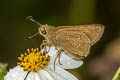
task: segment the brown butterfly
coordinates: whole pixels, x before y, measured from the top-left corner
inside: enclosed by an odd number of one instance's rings
[[[69,55],[76,59],[84,59],[82,58],[87,57],[90,52],[90,47],[96,43],[101,37],[104,31],[104,26],[100,24],[96,24],[84,25],[66,26],[61,26],[55,27],[46,25],[42,25],[36,21],[31,17],[28,17],[30,20],[36,23],[41,27],[38,28],[38,32],[32,36],[31,36],[27,38],[32,38],[34,36],[38,34],[43,35],[41,36],[45,37],[45,40],[43,41],[43,45],[46,44],[47,46],[51,46],[53,45],[58,50],[58,54],[55,60],[56,62],[57,57],[61,57],[60,56],[61,51],[64,51]]]

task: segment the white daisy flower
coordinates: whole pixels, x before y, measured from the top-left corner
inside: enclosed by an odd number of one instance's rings
[[[18,59],[19,60],[17,64],[19,65],[17,66],[12,69],[10,69],[10,70],[4,78],[4,80],[78,80],[77,78],[70,73],[63,69],[73,69],[81,66],[84,63],[81,60],[77,61],[73,59],[67,55],[63,52],[62,51],[60,60],[62,64],[61,66],[58,61],[58,60],[56,61],[55,70],[54,69],[54,61],[57,51],[55,48],[56,47],[51,47],[49,52],[48,53],[44,50],[39,53],[39,50],[37,49],[28,49],[26,53],[22,54],[21,55]]]

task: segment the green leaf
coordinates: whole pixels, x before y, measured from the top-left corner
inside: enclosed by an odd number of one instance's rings
[[[6,75],[7,71],[7,66],[9,66],[5,63],[0,63],[0,80],[4,80],[4,76]]]
[[[114,76],[112,80],[120,80],[120,66],[119,68]]]

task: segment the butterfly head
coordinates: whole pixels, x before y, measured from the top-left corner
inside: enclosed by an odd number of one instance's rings
[[[45,25],[41,25],[38,30],[40,34],[41,35],[45,37],[46,36],[48,31],[47,32],[48,26],[46,23]]]

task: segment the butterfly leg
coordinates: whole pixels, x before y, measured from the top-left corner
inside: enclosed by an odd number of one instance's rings
[[[42,50],[43,49],[45,45],[42,43],[40,46],[40,50]]]
[[[58,57],[59,64],[62,65],[61,61],[60,63],[61,52]]]
[[[45,51],[46,49],[47,41],[45,40],[44,39],[41,45],[40,44],[40,49],[43,49],[45,46]]]
[[[55,64],[57,59],[60,55],[62,50],[58,50],[57,55],[55,58],[54,63],[54,71],[55,69]]]

